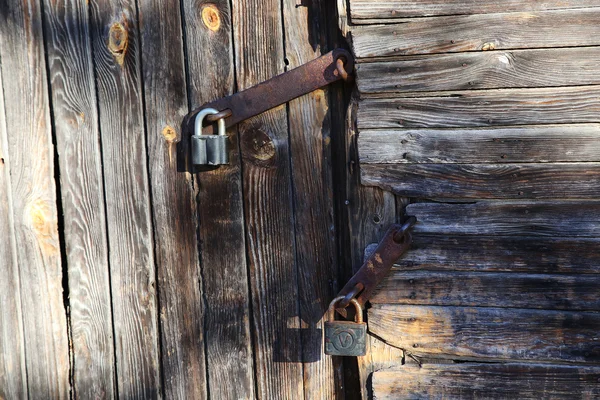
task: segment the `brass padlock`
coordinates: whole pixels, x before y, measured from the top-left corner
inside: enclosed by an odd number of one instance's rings
[[[362,309],[358,301],[353,298],[350,303],[354,305],[356,312],[355,321],[335,321],[335,310],[336,306],[345,296],[339,296],[330,303],[328,311],[328,321],[324,323],[325,349],[325,354],[329,355],[344,356],[364,356],[366,353],[366,344],[367,324],[363,322]]]
[[[225,122],[223,118],[218,120],[218,135],[202,135],[202,131],[203,119],[208,115],[217,114],[218,110],[211,108],[206,108],[197,113],[195,124],[195,132],[191,139],[192,161],[192,165],[217,165],[228,164],[228,138],[226,135]]]

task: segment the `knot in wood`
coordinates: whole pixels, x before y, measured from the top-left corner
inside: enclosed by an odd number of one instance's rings
[[[128,46],[128,33],[126,27],[122,24],[118,22],[112,24],[110,28],[109,33],[108,47],[111,53],[119,65],[123,65],[127,50]]]
[[[202,20],[204,25],[212,31],[217,31],[220,27],[221,23],[220,22],[220,17],[218,8],[213,5],[206,5],[202,10]]]
[[[179,138],[177,133],[174,128],[168,125],[167,125],[162,129],[162,134],[165,139],[168,143],[175,143],[179,141]]]
[[[266,132],[259,128],[252,128],[241,134],[241,142],[242,154],[244,158],[258,165],[267,166],[274,165],[276,157],[276,151],[274,142]]]

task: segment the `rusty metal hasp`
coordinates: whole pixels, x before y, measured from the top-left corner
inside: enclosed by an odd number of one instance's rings
[[[341,79],[347,80],[354,67],[353,57],[349,52],[343,49],[337,49],[298,67],[245,90],[203,105],[191,112],[183,119],[183,134],[191,137],[192,165],[216,165],[223,164],[228,162],[226,143],[227,139],[223,132],[226,128],[322,87]],[[209,122],[207,126],[202,125],[205,120]],[[213,124],[218,121],[218,127]]]

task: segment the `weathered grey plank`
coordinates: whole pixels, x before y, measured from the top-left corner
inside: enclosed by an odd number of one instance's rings
[[[394,163],[402,164],[421,163],[526,163],[583,161],[587,162],[600,161],[600,145],[598,141],[600,134],[600,124],[572,124],[571,125],[525,126],[505,128],[481,128],[376,130],[362,130],[359,136],[358,150],[361,164]]]
[[[304,397],[298,292],[298,273],[295,261],[295,239],[293,221],[287,117],[284,105],[239,124],[239,130],[243,168],[243,180],[248,258],[251,281],[257,396],[262,399],[289,398],[299,399]],[[242,90],[283,72],[285,67],[281,2],[273,0],[252,0],[238,3],[232,8],[237,82],[238,88]]]
[[[548,361],[556,360],[585,363],[600,363],[600,348],[598,340],[598,331],[600,327],[600,314],[591,312],[580,312],[494,308],[387,305],[375,304],[369,311],[369,330],[387,343],[400,348],[409,350],[415,354],[434,354],[457,357],[473,357],[491,359],[531,360]]]
[[[0,245],[0,274],[2,278],[0,282],[0,355],[0,399],[19,399],[28,397],[23,329],[23,325],[18,268],[12,205],[12,199],[9,169],[10,162],[7,147],[6,121],[2,77],[2,72],[0,69],[0,231],[4,233]]]
[[[230,140],[230,163],[212,171],[204,171],[196,175],[200,221],[199,232],[204,299],[207,305],[204,316],[209,396],[213,398],[256,398],[250,326],[250,299],[245,247],[241,167],[237,128],[228,129]],[[183,2],[186,36],[189,91],[192,109],[212,100],[232,93],[234,89],[234,69],[230,1],[220,0],[200,5],[190,2]]]
[[[475,127],[482,126],[541,124],[560,124],[600,122],[600,86],[580,86],[578,87],[511,89],[465,91],[453,93],[438,97],[406,98],[365,99],[361,102],[357,117],[358,129],[379,128],[399,128]]]
[[[371,186],[377,186],[406,197],[480,199],[515,199],[519,198],[552,199],[562,198],[569,199],[592,199],[600,196],[600,163],[547,163],[531,164],[413,164],[409,165],[391,164],[361,164],[362,183]]]
[[[508,0],[501,2],[490,0],[417,0],[404,1],[396,0],[350,0],[350,14],[354,23],[361,23],[365,19],[393,19],[409,17],[473,14],[501,13],[514,12],[531,12],[547,10],[568,9],[574,9],[600,6],[600,1],[594,0],[588,0],[584,2],[577,0],[556,0],[538,1]]]
[[[487,233],[491,236],[483,236],[476,234],[472,236],[448,235],[445,225],[441,224],[431,228],[431,234],[420,233],[413,235],[413,242],[410,250],[397,262],[397,268],[404,271],[422,269],[426,270],[463,271],[496,271],[538,273],[600,273],[600,254],[597,250],[600,245],[600,239],[593,238],[531,237],[497,236],[492,229]],[[448,216],[448,224],[452,223],[454,217]],[[422,224],[429,224],[425,216]],[[419,230],[428,229],[420,225]],[[564,235],[557,230],[556,235]]]
[[[352,29],[352,42],[355,55],[359,58],[380,57],[385,56],[445,53],[469,51],[569,47],[580,46],[592,46],[600,44],[598,37],[600,30],[597,22],[600,17],[600,8],[587,8],[576,10],[565,10],[534,12],[499,13],[429,18],[415,18],[403,20],[401,24],[390,24],[357,26]]]
[[[575,202],[563,201],[550,202],[546,201],[483,201],[471,204],[425,203],[410,204],[407,208],[407,214],[416,216],[418,221],[414,228],[415,236],[420,234],[443,233],[448,236],[462,235],[512,236],[549,237],[598,237],[600,233],[600,202],[592,201],[579,201]]]
[[[544,49],[473,52],[413,57],[409,59],[381,62],[364,63],[357,66],[357,84],[361,93],[396,93],[416,91],[445,91],[473,89],[542,87],[553,87],[600,84],[600,47],[583,48]]]
[[[161,331],[161,355],[165,397],[171,399],[206,398],[206,372],[204,334],[204,304],[200,288],[199,259],[196,236],[197,220],[193,179],[189,173],[178,173],[176,166],[176,144],[181,137],[180,124],[187,110],[187,102],[180,2],[175,0],[153,0],[138,2],[145,105],[145,123],[148,134],[149,180],[151,189],[156,261],[159,292]]]
[[[373,376],[373,392],[377,399],[395,399],[402,398],[419,399],[458,398],[481,399],[529,399],[534,400],[542,398],[563,399],[588,399],[600,397],[600,367],[594,366],[542,364],[508,363],[496,364],[485,363],[427,364],[406,363],[408,364],[375,372]]]
[[[118,395],[124,398],[158,398],[161,394],[158,321],[152,227],[150,197],[148,179],[146,145],[143,118],[141,75],[139,62],[140,52],[135,2],[125,0],[118,3],[92,0],[90,4],[91,14],[91,36],[98,94],[99,122],[103,157],[108,239],[116,349]]]
[[[557,275],[539,274],[501,273],[413,271],[408,272],[395,270],[378,287],[376,295],[369,301],[373,303],[428,305],[473,306],[484,307],[499,307],[596,311],[600,309],[600,300],[598,293],[600,286],[600,276],[596,274],[580,275]]]
[[[51,87],[52,108],[61,181],[61,189],[64,218],[64,232],[69,281],[69,296],[73,359],[73,384],[75,392],[82,398],[115,398],[113,326],[112,322],[105,207],[95,88],[87,3],[67,0],[50,3],[45,7],[46,41]]]
[[[6,149],[10,179],[10,194],[12,214],[9,219],[14,225],[14,244],[10,245],[16,253],[6,258],[9,269],[18,266],[23,324],[24,345],[28,390],[11,386],[10,390],[21,391],[21,395],[47,399],[64,399],[69,397],[69,348],[65,307],[63,299],[61,254],[59,241],[52,141],[41,9],[39,1],[26,0],[21,2],[4,2],[0,8],[0,55],[2,72],[6,131]],[[16,360],[15,373],[23,372],[22,365]],[[14,331],[15,339],[20,342],[18,324]],[[15,283],[14,271],[8,278]],[[17,376],[12,376],[17,378],[13,385],[21,386]],[[14,296],[10,290],[7,295]],[[10,265],[16,260],[18,264]]]

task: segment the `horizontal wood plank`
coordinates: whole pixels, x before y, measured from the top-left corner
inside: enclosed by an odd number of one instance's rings
[[[592,46],[600,44],[600,26],[597,22],[600,18],[600,8],[588,8],[577,10],[560,10],[554,11],[484,14],[430,18],[415,18],[403,20],[401,24],[366,25],[353,27],[353,49],[357,58],[381,57],[387,56],[444,53],[486,50],[495,50],[545,48],[585,46]]]
[[[598,294],[600,286],[600,275],[563,275],[504,273],[413,271],[403,271],[395,270],[379,285],[376,294],[369,302],[376,304],[386,303],[395,304],[469,306],[575,310],[587,310],[594,311],[600,309],[600,298]]]
[[[586,123],[600,122],[600,86],[580,86],[578,87],[511,89],[461,91],[438,97],[404,98],[364,99],[358,108],[357,123],[359,129],[380,128],[433,128],[456,127],[478,127],[504,125],[555,124]]]
[[[422,269],[440,271],[470,271],[491,272],[496,271],[538,273],[600,273],[600,254],[597,250],[600,246],[600,239],[594,238],[531,237],[515,236],[448,235],[443,226],[436,234],[417,233],[413,235],[411,249],[397,263],[395,267],[403,271]]]
[[[544,310],[461,307],[448,307],[392,305],[375,304],[369,311],[369,331],[392,345],[403,349],[407,349],[416,354],[430,354],[447,355],[457,357],[498,359],[563,361],[587,363],[600,363],[600,314],[591,312],[550,311]]]
[[[600,394],[600,367],[594,366],[511,363],[492,364],[486,363],[432,364],[408,363],[402,366],[378,371],[373,374],[373,394],[378,400],[403,398],[418,399],[460,398],[479,399],[538,399],[542,398],[563,399],[585,399],[598,398]]]
[[[555,198],[576,199],[590,199],[600,197],[600,163],[546,163],[531,164],[413,164],[409,165],[391,164],[361,164],[362,183],[369,186],[377,186],[405,197],[434,198],[490,199],[551,199]]]
[[[397,163],[401,164],[416,163],[519,163],[593,161],[600,161],[600,124],[580,125],[566,125],[465,129],[414,129],[392,130],[367,130],[360,133],[358,140],[358,150],[361,163]]]
[[[573,9],[596,6],[600,6],[600,0],[588,0],[583,3],[579,0],[553,0],[539,1],[505,0],[501,2],[493,0],[412,0],[408,1],[398,0],[350,0],[350,14],[353,22],[358,23],[366,19],[396,19],[410,17],[481,14],[505,12],[529,12],[560,9]]]
[[[417,203],[408,205],[406,211],[408,215],[415,215],[418,221],[414,229],[415,237],[422,234],[440,233],[449,236],[455,235],[528,236],[533,238],[546,237],[600,237],[600,202],[594,201],[558,201],[554,202],[548,201],[481,201],[476,203],[466,204],[431,203]]]
[[[547,49],[473,52],[412,57],[408,59],[365,63],[357,65],[357,84],[360,92],[365,94],[374,93],[392,93],[434,91],[445,91],[475,89],[544,87],[555,87],[600,84],[600,47]]]

